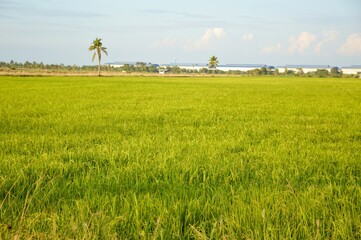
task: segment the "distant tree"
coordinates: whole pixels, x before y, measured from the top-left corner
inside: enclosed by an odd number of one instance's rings
[[[136,66],[138,66],[142,67],[146,66],[146,63],[144,62],[136,62]]]
[[[208,63],[208,67],[213,70],[214,73],[219,63],[218,59],[214,55],[212,56],[211,56]]]
[[[302,68],[297,68],[297,75],[302,76],[304,75],[304,72]]]
[[[120,67],[120,69],[121,71],[129,73],[137,71],[136,70],[136,69],[134,65],[126,64],[124,66]]]
[[[249,70],[246,72],[248,76],[258,76],[262,74],[261,70],[257,68],[251,70]]]
[[[93,42],[91,46],[88,48],[90,52],[91,51],[95,51],[92,58],[92,61],[94,61],[96,54],[98,57],[98,76],[100,76],[101,57],[101,55],[102,51],[103,52],[107,55],[108,55],[106,48],[102,46],[102,43],[100,38],[96,38]]]
[[[135,72],[147,72],[147,66],[145,62],[136,62],[135,67],[134,65],[135,69]]]
[[[24,67],[29,68],[31,64],[29,61],[25,61],[24,66]]]
[[[251,74],[254,76],[258,76],[261,75],[261,70],[257,68],[253,70],[251,70]]]
[[[206,68],[201,68],[199,71],[199,73],[207,73],[210,71]]]
[[[149,72],[155,73],[159,71],[158,70],[157,66],[153,65],[150,65],[148,68]]]
[[[289,76],[290,75],[294,75],[295,73],[295,71],[294,70],[290,70],[286,68],[285,67],[284,74],[285,75]]]
[[[228,74],[233,75],[241,75],[244,73],[242,71],[238,70],[230,70],[229,69]]]
[[[182,69],[181,68],[177,66],[174,66],[170,68],[170,72],[173,73],[178,74],[182,73]]]
[[[260,70],[260,74],[263,75],[267,75],[268,71],[267,73],[267,68],[266,67],[262,67]]]
[[[295,75],[295,71],[293,70],[287,70],[287,75],[291,75],[289,76]]]
[[[277,67],[274,72],[274,75],[277,76],[280,74],[279,71],[279,69]]]
[[[331,76],[334,77],[341,77],[342,75],[342,71],[337,67],[333,67],[330,71]]]
[[[328,77],[329,75],[329,71],[326,69],[317,69],[316,74],[317,77]]]
[[[316,72],[312,71],[309,71],[303,75],[306,77],[314,77],[314,76]]]
[[[287,75],[288,69],[289,68],[285,68],[283,72],[283,75]]]

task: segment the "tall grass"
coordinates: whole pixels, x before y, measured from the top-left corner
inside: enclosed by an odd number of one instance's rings
[[[97,78],[87,77],[44,77],[36,78],[0,77],[0,239],[27,238],[54,239],[222,239],[361,239],[361,82],[354,79],[250,78],[172,78],[138,77]]]

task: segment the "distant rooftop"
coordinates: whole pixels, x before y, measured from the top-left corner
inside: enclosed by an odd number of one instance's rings
[[[331,68],[335,66],[325,65],[286,65],[284,66],[277,66],[280,68],[321,68],[319,69],[324,68]]]
[[[149,62],[144,62],[140,61],[136,62],[120,61],[116,61],[111,63],[107,63],[105,64],[112,65],[137,65],[137,63],[144,63],[149,66],[151,65],[156,66],[165,66],[172,67],[176,66],[185,67],[202,67],[207,68],[209,64],[205,63],[177,63],[157,64],[153,64]],[[326,65],[318,65],[298,64],[300,65],[294,64],[290,64],[288,65],[280,66],[276,66],[276,68],[292,68],[313,69],[330,69],[338,66]],[[219,68],[264,68],[262,67],[269,68],[274,68],[274,66],[265,64],[219,64],[218,67]],[[342,69],[361,69],[361,65],[352,65],[348,66],[344,66],[340,68]]]
[[[150,62],[136,61],[138,62],[124,61],[117,61],[108,63],[105,64],[114,65],[136,65],[140,63],[145,63],[147,65],[151,65],[151,63]]]
[[[341,68],[348,69],[361,69],[361,65],[352,65],[350,66],[345,66]]]
[[[167,64],[161,64],[159,65],[166,66],[188,66],[186,67],[198,66],[199,68],[199,66],[203,67],[201,66],[207,67],[208,65],[204,63],[171,63]]]
[[[257,68],[268,67],[272,67],[265,64],[219,64],[218,67],[241,68]],[[193,66],[198,67],[208,67],[208,64],[204,63],[172,63],[168,64],[160,64],[163,66],[174,66],[191,67]]]
[[[268,67],[268,65],[264,64],[223,64],[225,65],[221,65],[219,66],[228,67],[243,67],[247,68],[252,67],[260,68],[264,67]]]

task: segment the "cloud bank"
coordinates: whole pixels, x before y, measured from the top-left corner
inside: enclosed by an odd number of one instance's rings
[[[207,29],[206,31],[200,39],[196,40],[192,43],[185,46],[185,49],[190,50],[198,50],[207,48],[212,43],[223,38],[226,34],[223,28],[209,28],[211,29]]]
[[[291,44],[288,49],[288,53],[302,53],[307,49],[310,47],[310,46],[316,39],[315,35],[312,34],[308,32],[302,32],[299,36],[295,37],[296,36],[291,36],[289,39],[291,43]]]
[[[361,33],[356,33],[349,35],[348,38],[347,37],[346,42],[341,45],[339,49],[338,47],[337,53],[341,55],[348,55],[346,56],[355,55],[361,55]]]
[[[323,46],[328,42],[330,42],[336,40],[339,35],[339,32],[337,31],[324,31],[323,34],[323,39],[315,45],[314,50],[316,53],[320,53]]]

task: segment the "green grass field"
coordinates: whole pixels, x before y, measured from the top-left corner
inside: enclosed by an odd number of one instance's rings
[[[357,79],[324,79],[261,77],[256,78],[216,77],[192,78],[148,77],[0,77],[0,239],[223,239],[324,239],[361,239],[361,81]]]

